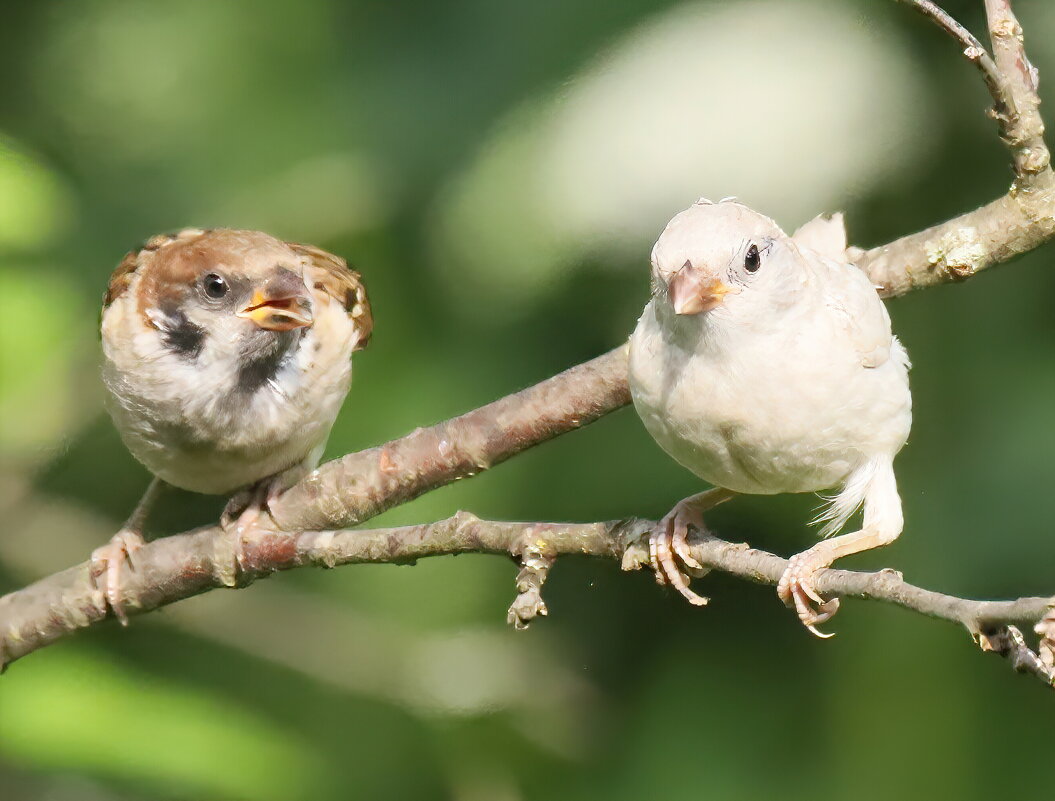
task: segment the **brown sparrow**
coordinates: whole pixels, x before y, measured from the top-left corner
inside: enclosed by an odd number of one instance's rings
[[[351,379],[351,353],[366,346],[372,330],[371,311],[361,277],[340,258],[311,246],[284,242],[259,231],[186,229],[174,235],[158,235],[124,258],[111,277],[102,310],[103,377],[109,392],[107,407],[126,446],[156,477],[122,531],[92,554],[93,576],[105,575],[105,597],[122,623],[126,621],[119,587],[121,566],[143,542],[142,529],[148,509],[164,484],[208,495],[243,491],[230,500],[223,520],[238,523],[236,550],[241,557],[241,538],[270,500],[316,466]]]

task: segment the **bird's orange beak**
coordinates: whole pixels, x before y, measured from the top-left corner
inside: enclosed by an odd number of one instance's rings
[[[738,293],[740,289],[728,285],[717,279],[710,279],[687,263],[674,277],[669,283],[667,289],[668,297],[677,315],[693,315],[712,310],[722,303],[725,295]]]
[[[286,271],[255,291],[248,305],[236,314],[237,316],[250,320],[262,329],[277,331],[286,331],[311,325],[313,321],[312,306],[308,291],[302,280],[292,272]]]

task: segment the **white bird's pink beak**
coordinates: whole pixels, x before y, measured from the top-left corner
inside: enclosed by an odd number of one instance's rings
[[[693,315],[712,310],[722,303],[725,295],[738,293],[740,289],[728,285],[716,278],[710,277],[687,262],[669,283],[667,289],[668,297],[677,315]]]

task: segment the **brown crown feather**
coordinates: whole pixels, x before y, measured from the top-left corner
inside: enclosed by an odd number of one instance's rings
[[[112,274],[106,291],[103,298],[103,306],[104,310],[126,292],[137,269],[142,266],[144,254],[152,253],[167,245],[179,240],[183,240],[200,236],[208,231],[202,229],[188,228],[173,234],[161,234],[153,236],[148,240],[137,250],[127,253]]]
[[[355,350],[361,350],[368,344],[373,328],[373,318],[365,286],[359,273],[349,268],[345,260],[333,254],[311,245],[291,242],[283,243],[323,274],[315,280],[315,288],[328,294],[343,305],[358,327],[360,336]],[[136,271],[147,261],[144,257],[176,241],[197,238],[211,231],[193,228],[183,230],[175,234],[163,234],[152,237],[139,250],[128,252],[113,273],[103,299],[103,309],[109,307],[115,300],[126,292]]]

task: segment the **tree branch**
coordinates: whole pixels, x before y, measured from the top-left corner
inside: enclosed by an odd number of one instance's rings
[[[1039,110],[1038,76],[1025,54],[1021,29],[1007,0],[984,0],[994,54],[991,58],[977,38],[930,0],[901,0],[909,3],[964,46],[964,56],[978,67],[995,104],[990,114],[998,122],[1001,138],[1010,149],[1016,177],[1009,193],[977,210],[870,251],[857,253],[857,264],[868,273],[883,296],[892,297],[915,289],[951,281],[962,281],[995,264],[1005,263],[1055,237],[1055,179],[1050,166],[1050,157],[1043,138],[1044,126]]]
[[[1002,139],[1011,151],[1016,177],[1015,190],[1029,190],[1039,187],[1050,188],[1052,183],[1049,168],[1050,156],[1043,140],[1044,126],[1039,112],[1038,73],[1026,57],[1022,29],[1012,11],[1009,0],[985,0],[985,8],[994,56],[990,56],[979,40],[962,25],[931,0],[900,0],[911,5],[961,45],[965,57],[977,67],[995,104],[989,115],[997,121]]]
[[[355,525],[433,489],[482,472],[528,448],[585,425],[630,403],[626,373],[627,345],[623,345],[606,354],[565,371],[534,386],[429,428],[420,428],[399,439],[327,463],[281,496],[270,509],[279,527],[286,530],[336,529]]]
[[[1050,167],[1050,155],[1043,139],[1044,125],[1039,110],[1040,100],[1038,92],[1039,75],[1026,56],[1022,29],[1012,11],[1010,0],[985,0],[985,8],[995,62],[1003,79],[1005,94],[1010,95],[1012,104],[1006,117],[996,116],[1001,125],[1001,136],[1012,151],[1016,176],[1015,190],[1033,191],[1038,189],[1050,191],[1053,183]]]
[[[895,297],[917,289],[966,280],[986,268],[1007,262],[1055,238],[1055,191],[1047,189],[1028,193],[1012,192],[980,208],[944,223],[859,254],[855,262],[867,273],[883,297]]]
[[[657,522],[633,519],[596,523],[532,523],[485,521],[462,511],[449,518],[430,524],[356,531],[261,532],[245,545],[245,570],[238,571],[229,535],[216,526],[151,542],[136,553],[135,571],[129,572],[125,592],[131,614],[141,614],[212,589],[231,586],[231,576],[238,575],[235,585],[240,587],[278,571],[307,566],[326,567],[367,563],[412,563],[420,558],[471,552],[514,556],[524,565],[517,579],[518,596],[508,620],[520,629],[545,609],[539,590],[556,556],[576,554],[617,560],[625,571],[648,565],[647,536]],[[1031,658],[1024,657],[1025,641],[1009,636],[1006,627],[1018,623],[1036,624],[1048,613],[1049,598],[1034,597],[1008,601],[978,601],[946,595],[908,584],[896,570],[868,573],[830,569],[818,574],[817,589],[826,594],[890,603],[922,614],[964,626],[987,650],[1014,655],[1017,664],[1051,683],[1052,674],[1030,650]],[[0,598],[0,667],[77,630],[100,622],[109,617],[103,597],[91,578],[87,562]],[[773,554],[707,535],[691,541],[692,554],[705,566],[758,584],[776,585],[788,561]]]

